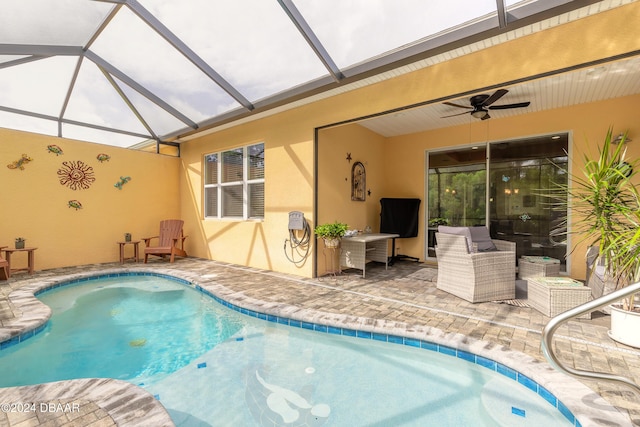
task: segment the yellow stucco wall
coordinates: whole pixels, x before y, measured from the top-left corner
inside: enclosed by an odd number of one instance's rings
[[[182,151],[181,193],[182,215],[192,228],[190,232],[196,245],[192,255],[229,262],[280,271],[287,271],[302,275],[310,275],[312,267],[311,256],[298,267],[286,260],[283,247],[288,235],[288,212],[293,210],[302,211],[310,222],[313,216],[312,194],[313,190],[313,128],[292,126],[287,117],[276,116],[271,118],[212,134],[184,144]],[[265,221],[246,221],[219,219],[204,219],[202,170],[204,154],[253,144],[264,141],[265,147]]]
[[[180,216],[178,176],[179,159],[148,153],[71,140],[16,131],[0,129],[0,180],[2,184],[2,200],[0,210],[0,245],[13,246],[15,237],[26,237],[26,245],[39,248],[35,251],[35,266],[37,270],[65,266],[118,261],[118,242],[126,231],[132,233],[133,239],[157,235],[160,220]],[[58,171],[66,169],[63,163],[79,162],[91,167],[95,180],[85,189],[73,189],[60,183]],[[23,153],[34,159],[21,169],[9,169],[7,165],[20,158]],[[12,258],[12,267],[26,267],[26,254],[15,254]],[[58,145],[65,153],[59,156],[47,151],[47,145]],[[132,179],[119,190],[113,186],[123,175]],[[77,210],[68,206],[69,199],[81,201],[82,209]],[[100,162],[95,156],[103,152],[111,156],[110,161]],[[126,253],[131,256],[131,245]]]
[[[494,85],[640,49],[640,29],[635,27],[623,32],[612,32],[611,28],[626,27],[630,19],[640,19],[640,5],[634,3],[469,54],[452,60],[326,99],[269,117],[197,138],[184,144],[182,151],[183,170],[181,193],[183,215],[188,222],[197,225],[198,239],[194,253],[200,256],[308,276],[313,274],[312,262],[297,267],[287,261],[283,253],[283,243],[287,236],[287,212],[300,209],[310,221],[314,208],[314,129],[328,125],[413,104]],[[586,118],[581,111],[589,106],[575,108],[576,113],[567,113],[570,119],[553,111],[506,120],[492,120],[461,127],[438,130],[425,139],[425,135],[414,135],[382,143],[378,137],[367,138],[375,141],[375,148],[362,154],[356,153],[366,131],[351,129],[321,130],[318,144],[319,182],[318,222],[338,220],[352,223],[357,229],[374,217],[380,194],[372,189],[372,198],[362,208],[352,201],[344,179],[349,165],[344,159],[350,149],[356,157],[384,159],[381,187],[385,197],[424,197],[424,150],[430,146],[447,146],[466,143],[472,138],[478,141],[534,135],[553,130],[561,130],[592,134],[597,141],[609,125],[632,127],[632,119],[614,120],[616,113],[598,116],[598,111],[590,112],[594,119]],[[266,213],[264,222],[238,222],[223,220],[203,220],[202,215],[202,183],[200,177],[203,155],[208,152],[250,144],[258,140],[266,143]],[[404,254],[423,256],[424,237],[400,242]],[[373,180],[375,168],[368,168],[367,181]],[[324,205],[342,197],[343,204]],[[620,108],[630,114],[635,110]],[[319,250],[318,267],[322,263]]]
[[[374,230],[379,229],[380,220],[379,216],[380,198],[385,197],[387,192],[385,177],[386,163],[382,156],[386,138],[361,126],[351,125],[326,129],[319,131],[318,164],[319,173],[318,180],[318,224],[338,221],[347,223],[350,229],[362,230],[368,225]],[[366,189],[371,193],[366,195],[364,201],[351,201],[351,172],[355,161],[364,164],[366,175]]]
[[[375,232],[379,231],[380,219],[380,198],[385,197],[387,192],[385,177],[386,163],[382,156],[385,138],[367,129],[357,125],[350,125],[324,129],[319,132],[318,157],[318,210],[317,224],[339,221],[348,224],[349,228],[355,230],[364,230],[367,225]],[[365,168],[367,194],[364,201],[355,201],[351,199],[351,171],[355,162],[361,162]],[[318,264],[318,274],[322,275],[326,270],[331,270],[330,259],[321,239],[318,244],[319,251]]]

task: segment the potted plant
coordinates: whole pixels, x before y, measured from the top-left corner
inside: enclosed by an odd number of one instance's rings
[[[638,162],[626,160],[625,135],[617,145],[613,144],[613,132],[610,128],[601,147],[597,158],[592,159],[585,155],[582,173],[578,175],[573,174],[571,184],[564,184],[555,186],[566,193],[574,220],[573,232],[580,236],[574,246],[581,244],[597,248],[597,252],[593,265],[601,264],[604,268],[604,280],[612,284],[618,289],[640,281],[640,192],[635,184]],[[640,348],[640,307],[636,306],[633,296],[611,306],[611,324],[610,337],[622,343]]]
[[[338,247],[341,239],[345,234],[348,228],[347,224],[336,221],[333,223],[329,223],[316,226],[314,230],[315,234],[323,239],[326,247],[329,248],[334,248]]]
[[[23,249],[25,246],[25,238],[21,237],[17,237],[16,239],[15,237],[15,249]]]
[[[435,218],[430,219],[428,223],[430,227],[437,227],[440,225],[449,225],[449,220],[446,218],[439,217],[435,217]]]

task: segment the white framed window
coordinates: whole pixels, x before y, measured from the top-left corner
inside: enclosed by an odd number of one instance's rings
[[[264,219],[264,143],[260,143],[224,151],[204,155],[204,214],[206,218],[255,219]]]

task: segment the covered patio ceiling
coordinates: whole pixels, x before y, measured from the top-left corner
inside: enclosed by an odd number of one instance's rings
[[[198,133],[354,89],[460,55],[635,1],[631,0],[450,0],[445,3],[419,0],[256,0],[232,1],[192,0],[19,0],[3,3],[0,19],[0,127],[10,128],[124,147],[145,148],[152,144],[176,145]],[[373,122],[368,126],[382,134],[389,135],[451,125],[467,116],[444,120],[439,117],[459,111],[444,110],[431,99],[427,109],[418,109],[394,118],[405,121],[393,123]],[[511,89],[504,101],[536,100],[536,108],[545,108],[545,93],[565,82],[544,77]],[[624,87],[623,92],[638,93],[640,78],[624,73],[637,84]],[[618,65],[606,66],[607,78],[620,75]],[[497,114],[516,114],[523,111],[504,110]],[[638,62],[625,62],[638,71]],[[576,97],[567,102],[586,102]],[[583,98],[590,98],[588,85]]]

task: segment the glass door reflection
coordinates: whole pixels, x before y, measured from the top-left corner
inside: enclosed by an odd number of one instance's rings
[[[561,260],[561,271],[566,271],[566,258],[567,247],[566,240],[554,238],[554,231],[566,216],[566,212],[561,212],[552,207],[548,195],[555,188],[555,184],[566,184],[568,134],[554,138],[550,137],[490,144],[490,162],[489,171],[490,192],[489,203],[490,231],[493,238],[512,241],[517,244],[517,259],[524,255],[547,256]]]

